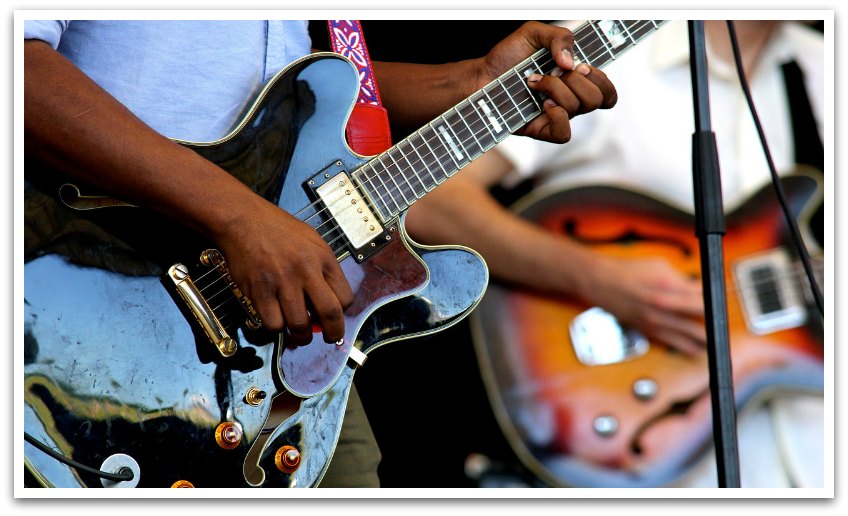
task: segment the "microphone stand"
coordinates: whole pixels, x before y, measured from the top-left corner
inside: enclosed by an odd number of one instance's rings
[[[712,415],[713,438],[715,446],[719,487],[740,487],[736,419],[729,342],[724,261],[722,243],[725,227],[717,149],[710,118],[704,21],[689,21],[690,63],[692,78],[695,124],[693,139],[693,178],[696,234],[699,239],[706,326]]]

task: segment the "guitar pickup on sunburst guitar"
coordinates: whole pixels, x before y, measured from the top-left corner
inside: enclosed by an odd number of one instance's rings
[[[321,217],[323,227],[328,220],[332,220],[329,226],[332,230],[340,232],[350,247],[352,256],[360,263],[381,248],[391,240],[379,219],[375,214],[343,166],[342,161],[336,161],[308,180],[307,189],[323,206]]]

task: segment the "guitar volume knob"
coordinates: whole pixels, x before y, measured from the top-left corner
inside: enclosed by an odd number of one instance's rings
[[[275,464],[281,472],[289,474],[294,473],[299,468],[301,461],[301,455],[298,449],[289,445],[285,445],[278,449],[275,455]]]
[[[229,450],[238,447],[241,442],[243,434],[242,430],[239,424],[227,421],[219,424],[215,431],[215,439],[218,445],[223,449]]]

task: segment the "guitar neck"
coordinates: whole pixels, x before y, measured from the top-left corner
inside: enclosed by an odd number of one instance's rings
[[[384,222],[390,220],[407,210],[413,203],[487,151],[542,113],[542,97],[528,88],[526,78],[532,74],[549,74],[558,69],[548,49],[541,49],[496,79],[397,144],[361,167],[352,175]],[[664,21],[652,20],[594,20],[584,22],[574,30],[574,63],[586,62],[600,68],[614,60],[660,26]]]

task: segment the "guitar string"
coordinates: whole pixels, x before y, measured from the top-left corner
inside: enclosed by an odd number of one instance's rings
[[[397,163],[389,153],[394,150],[399,148],[403,143],[407,143],[417,156],[422,156],[417,150],[424,150],[423,146],[416,146],[413,142],[412,137],[416,135],[420,136],[425,145],[430,149],[429,142],[436,142],[440,144],[433,147],[442,147],[445,152],[440,155],[436,152],[423,152],[424,155],[435,159],[440,168],[444,169],[442,162],[451,163],[443,159],[450,155],[450,151],[441,142],[437,135],[435,138],[429,139],[420,132],[426,128],[422,128],[394,146],[361,166],[357,171],[363,170],[370,165],[374,169],[373,164],[375,161],[380,163],[390,174],[388,178],[392,180],[398,187],[396,188],[390,187],[386,189],[386,193],[390,195],[395,204],[400,207],[396,200],[398,192],[405,199],[404,191],[401,185],[405,182],[409,185],[409,189],[412,197],[418,199],[414,189],[409,181],[396,181],[397,175],[392,175],[390,170],[382,161],[383,156],[387,156],[393,160],[401,173],[401,177],[406,178],[405,171],[413,171],[418,179],[419,183],[424,187],[424,181],[420,179],[414,167],[411,166],[407,169]],[[502,121],[510,127],[517,114],[522,120],[517,127],[520,127],[526,123],[523,117],[523,109],[527,107],[536,107],[536,102],[532,95],[532,91],[530,97],[519,100],[520,105],[516,103],[514,98],[509,91],[502,87],[497,91],[487,97],[493,100],[497,99],[496,105],[496,109],[501,116]],[[455,113],[465,122],[465,125],[471,127],[470,137],[460,141],[460,146],[464,149],[474,142],[475,138],[475,131],[480,134],[486,134],[479,128],[483,128],[491,132],[485,122],[481,119],[472,120],[470,124],[463,117],[459,110],[463,104],[470,101],[467,99],[447,111],[442,117]],[[608,54],[610,51],[604,45],[585,59],[591,61],[601,55]],[[515,66],[510,72],[505,73],[501,78],[507,77],[507,80],[519,77],[517,70],[523,66]],[[656,29],[656,24],[651,21],[643,23],[642,27],[632,26],[635,33],[649,26]],[[429,172],[429,168],[423,159],[418,160],[406,158],[404,158],[410,165],[417,164],[422,164]],[[329,208],[323,208],[301,220],[307,221],[324,213]],[[320,236],[325,239],[335,231],[341,231],[336,224]],[[541,72],[544,67],[553,63],[553,59],[548,59],[540,64],[532,62]],[[336,253],[343,249],[336,249],[332,245],[345,236],[342,234],[334,238],[328,242]],[[329,224],[333,225],[334,219],[329,219],[314,227],[320,232],[325,225]],[[381,176],[376,175],[371,178],[366,178],[366,182],[371,183],[372,188],[380,188],[374,186],[374,179],[378,179],[383,180]],[[319,204],[318,202],[314,202],[298,212],[294,215],[300,215],[307,209]],[[531,60],[529,59],[521,63],[529,65]],[[550,57],[550,53],[546,52],[543,57]],[[640,40],[647,36],[647,33],[639,37]],[[487,89],[484,88],[475,93],[475,95]],[[532,114],[534,119],[538,111],[534,111]],[[459,130],[459,134],[465,134],[466,131]],[[517,105],[514,110],[510,104]],[[639,41],[631,39],[633,44]],[[434,179],[435,183],[434,188],[439,182]],[[446,180],[450,176],[446,176],[442,181]],[[388,209],[388,204],[384,202],[384,204]],[[584,46],[588,47],[590,45],[586,45],[584,40]],[[413,203],[407,202],[407,206]],[[529,90],[524,83],[525,89]],[[503,97],[505,93],[506,101]],[[343,211],[351,207],[346,207]],[[432,130],[428,123],[428,127]],[[466,160],[470,163],[471,160]]]

